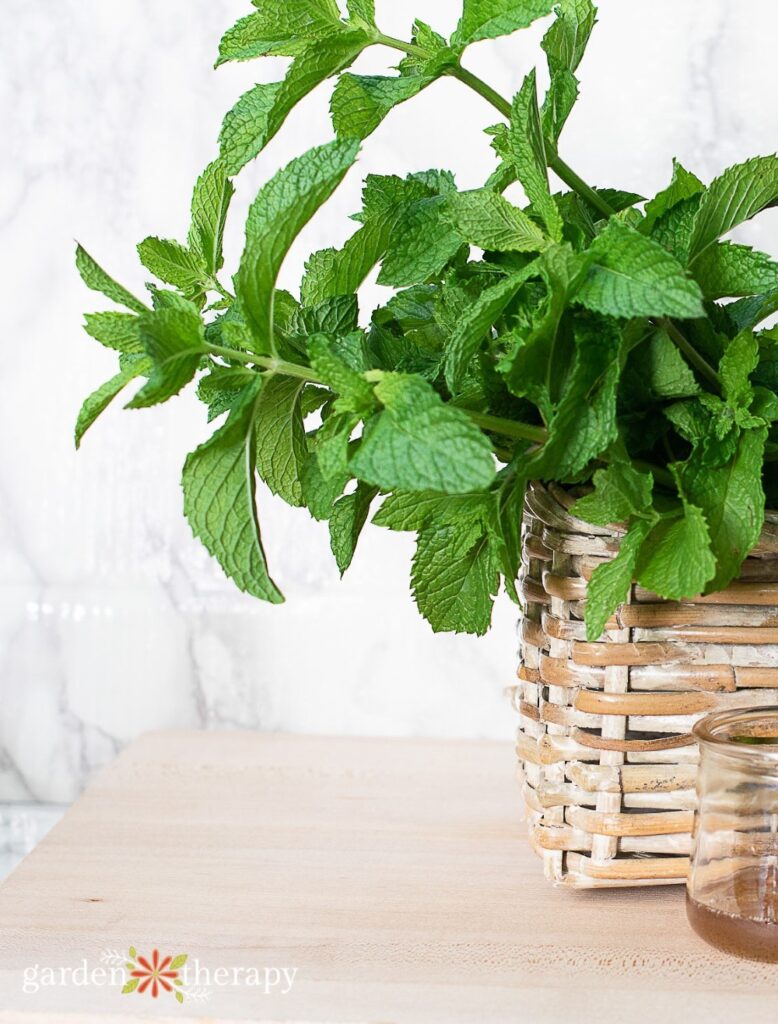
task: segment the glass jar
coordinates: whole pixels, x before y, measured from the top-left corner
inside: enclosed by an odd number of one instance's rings
[[[694,821],[691,864],[687,882],[687,914],[693,929],[707,942],[729,953],[755,960],[778,961],[778,706],[718,712],[699,721],[692,730],[699,744],[700,763],[697,781],[698,806]]]

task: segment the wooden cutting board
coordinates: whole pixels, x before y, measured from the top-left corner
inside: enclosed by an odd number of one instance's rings
[[[106,770],[0,889],[0,1023],[5,1024],[126,1024],[131,1019],[159,1021],[458,1022],[541,1024],[545,1022],[760,1022],[778,1019],[778,969],[725,957],[707,947],[687,928],[682,888],[579,892],[550,887],[525,841],[511,746],[489,742],[297,737],[254,733],[165,732],[143,736]],[[94,972],[133,946],[138,956],[186,954],[201,977],[187,976],[184,1004],[165,991],[124,993]]]

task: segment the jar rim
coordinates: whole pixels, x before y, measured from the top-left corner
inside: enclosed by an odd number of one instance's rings
[[[694,724],[692,734],[701,746],[744,760],[751,761],[758,760],[778,763],[778,704],[755,707],[745,707],[730,709],[709,714]],[[760,736],[758,729],[748,733],[749,727],[757,726],[761,720],[772,726],[768,735],[775,736],[775,742],[748,743],[742,740],[743,735],[755,737]],[[736,735],[742,738],[735,739]]]

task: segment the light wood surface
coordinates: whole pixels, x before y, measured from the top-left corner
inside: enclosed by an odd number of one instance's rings
[[[764,1022],[778,1019],[778,968],[725,958],[698,941],[686,924],[682,888],[577,892],[549,886],[526,841],[510,743],[306,738],[250,733],[160,733],[145,736],[122,754],[0,889],[0,1022],[6,1024],[126,1024],[129,1020],[364,1022],[543,1024],[547,1022]],[[121,995],[116,988],[66,986],[22,994],[22,971],[25,967],[99,965],[101,951],[132,946],[141,951],[186,952],[206,967],[297,967],[291,993],[265,995],[244,987],[214,988],[207,1003],[178,1005],[170,996]]]

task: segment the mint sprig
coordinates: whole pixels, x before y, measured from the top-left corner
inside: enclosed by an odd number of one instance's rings
[[[419,608],[435,630],[486,631],[500,580],[516,601],[523,492],[532,478],[578,487],[575,515],[597,524],[622,523],[626,529],[618,557],[593,572],[585,615],[588,638],[598,638],[634,580],[672,600],[726,587],[761,533],[766,502],[778,502],[778,337],[760,324],[778,308],[778,263],[726,237],[734,228],[778,202],[778,157],[761,157],[732,166],[708,185],[675,161],[667,187],[645,199],[627,190],[589,185],[560,155],[561,140],[578,95],[580,68],[597,13],[589,0],[466,0],[451,39],[418,20],[408,41],[382,33],[373,0],[349,0],[345,16],[333,0],[283,0],[256,6],[225,32],[216,64],[282,55],[291,59],[283,79],[254,86],[226,113],[217,155],[195,183],[186,241],[149,237],[137,249],[150,281],[147,302],[121,286],[79,245],[75,263],[86,285],[122,308],[87,314],[86,333],[119,355],[119,372],[87,398],[77,419],[76,442],[118,394],[138,380],[130,409],[163,403],[192,383],[217,428],[187,459],[183,471],[184,511],[194,532],[240,589],[274,603],[283,599],[265,564],[256,499],[257,475],[282,499],[329,523],[331,547],[340,572],[347,570],[371,510],[377,525],[418,535],[410,582]],[[311,253],[297,297],[276,287],[281,266],[298,233],[335,191],[387,116],[445,75],[477,93],[502,119],[483,119],[500,162],[483,187],[460,191],[448,170],[367,176],[357,228],[343,246]],[[224,235],[237,173],[269,143],[296,105],[324,80],[334,80],[330,111],[336,139],[300,155],[265,183],[250,206],[241,261],[224,280]],[[461,64],[468,46],[512,33],[552,14],[541,43],[551,84],[542,96],[533,69],[514,98],[502,96]],[[375,46],[402,54],[398,66],[368,77],[348,70],[364,49]],[[359,314],[359,289],[374,269],[393,293],[379,308]],[[519,204],[502,194],[517,181],[527,197]]]

